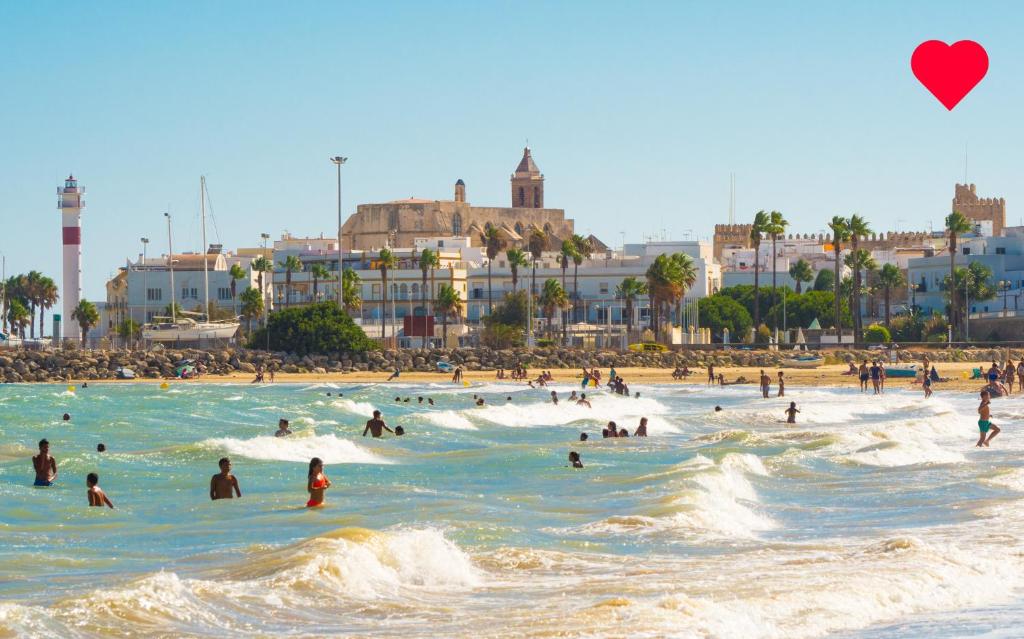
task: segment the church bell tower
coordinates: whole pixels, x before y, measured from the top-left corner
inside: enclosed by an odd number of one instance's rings
[[[544,177],[535,163],[532,157],[530,148],[525,146],[522,158],[511,178],[512,207],[523,208],[544,208]]]

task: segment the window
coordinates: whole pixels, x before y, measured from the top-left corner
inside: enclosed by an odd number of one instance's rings
[[[525,191],[523,187],[519,187],[518,192],[518,206],[525,207]]]
[[[231,289],[227,287],[219,287],[217,293],[218,300],[223,301],[230,301],[232,298],[231,293]]]
[[[962,247],[962,254],[965,255],[970,255],[971,253],[970,247]]]
[[[452,234],[455,236],[462,236],[462,219],[461,214],[456,212],[452,218]],[[439,247],[444,245],[439,242]]]
[[[162,289],[158,288],[147,288],[147,301],[162,301]]]
[[[995,252],[995,254],[1000,255],[1005,255],[1006,253],[1006,248],[1004,247],[996,247]]]
[[[534,187],[533,192],[534,190],[534,208],[540,208],[541,206],[540,191],[538,187]]]
[[[600,294],[604,295],[609,293],[609,284],[606,282],[600,282],[599,285],[599,290]]]
[[[198,289],[196,288],[183,287],[182,289],[181,298],[184,299],[192,298],[193,299],[198,299]]]
[[[381,284],[373,284],[372,286],[371,299],[379,299],[381,295]]]

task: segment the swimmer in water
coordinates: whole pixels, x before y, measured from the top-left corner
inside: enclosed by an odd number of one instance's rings
[[[279,419],[278,429],[275,433],[275,437],[282,437],[287,436],[292,434],[289,428],[289,421],[286,419]]]
[[[723,410],[721,406],[716,405],[714,409],[715,412],[720,412]]]
[[[633,436],[640,437],[648,437],[647,428],[648,420],[646,417],[642,417],[638,426]]]
[[[238,497],[242,497],[240,491],[236,477],[230,473],[232,468],[229,458],[225,457],[219,460],[220,473],[216,474],[211,477],[210,490],[210,496],[211,500],[225,499],[232,499],[236,493]]]
[[[794,424],[796,423],[796,414],[800,412],[797,408],[795,402],[791,402],[789,408],[784,411],[787,415],[787,423]]]
[[[422,396],[419,396],[418,399],[418,404],[422,404],[424,399]]]
[[[550,394],[551,398],[551,402],[555,405],[559,404],[558,403],[558,399],[557,392],[553,390],[552,390]]]
[[[602,429],[602,434],[603,438],[614,438],[618,437],[618,429],[616,423],[613,421],[609,421],[606,428]]]
[[[575,451],[569,453],[568,457],[572,468],[577,469],[583,468],[579,453]]]
[[[628,430],[624,428],[623,428],[619,430],[618,437],[623,438],[623,437],[627,437],[628,439],[629,435]]]
[[[97,452],[101,453],[106,452],[106,447],[103,443],[99,443],[97,446]]]
[[[71,418],[70,414],[66,413],[64,413],[62,419],[62,420],[66,422],[71,420]]]
[[[55,460],[49,453],[49,441],[43,438],[39,443],[39,454],[32,457],[35,474],[34,486],[52,486],[57,476],[57,465]]]
[[[575,403],[578,399],[577,392],[573,390],[570,395],[568,399],[569,402]]]
[[[481,398],[478,398],[476,402],[476,406],[484,406],[485,400],[484,402],[484,398],[480,397]]]
[[[113,510],[114,506],[104,492],[98,485],[98,477],[97,473],[89,473],[86,478],[88,503],[90,507],[102,507],[105,505]]]
[[[384,429],[393,434],[395,432],[391,430],[381,418],[381,412],[378,410],[373,410],[372,419],[367,421],[362,436],[366,437],[367,431],[371,432],[373,437],[377,438],[381,437]]]
[[[435,405],[434,404],[434,402],[432,398],[428,398],[428,404],[431,406]]]
[[[998,427],[990,421],[990,394],[988,390],[982,390],[980,395],[981,397],[981,402],[978,408],[979,418],[978,423],[980,434],[976,447],[989,446],[990,442],[1001,431]]]
[[[326,489],[330,488],[331,483],[324,472],[324,466],[321,458],[313,457],[309,464],[307,487],[310,497],[306,504],[307,507],[317,507],[323,505],[324,501],[324,494]]]
[[[579,441],[584,442],[588,440],[588,434],[584,432],[580,434],[580,436]]]
[[[394,430],[394,434],[397,436],[401,436],[405,434],[404,428],[401,426],[397,426]]]
[[[591,408],[591,404],[590,403],[586,398],[586,397],[585,393],[581,393],[579,399],[576,403],[578,404],[576,405],[583,405],[589,408]]]

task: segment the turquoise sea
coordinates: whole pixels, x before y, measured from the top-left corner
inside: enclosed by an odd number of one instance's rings
[[[1019,431],[1024,399],[996,400],[992,421],[1006,428],[987,450],[976,449],[976,398],[939,389],[930,401],[901,385],[876,398],[851,389],[791,388],[786,398],[761,399],[753,387],[637,386],[638,399],[591,391],[592,408],[549,402],[551,387],[564,399],[577,385],[568,382],[537,390],[508,384],[236,385],[184,382],[164,390],[153,384],[95,384],[74,392],[52,385],[0,385],[0,637],[269,637],[273,636],[492,637],[1014,637],[1024,628],[1024,434]],[[322,457],[332,483],[324,509],[306,509],[305,472],[312,456]],[[221,456],[231,457],[244,497],[211,503],[208,484]],[[48,438],[60,472],[54,488],[34,488],[31,459],[42,436]],[[408,434],[376,440],[359,436],[374,407]],[[641,415],[650,418],[650,438],[602,440],[599,431],[609,419],[633,432]],[[116,510],[86,507],[85,474],[96,471]],[[793,399],[802,411],[795,426],[785,424],[783,410]],[[290,418],[294,436],[273,438],[278,417]],[[580,451],[585,468],[569,469],[567,454]]]

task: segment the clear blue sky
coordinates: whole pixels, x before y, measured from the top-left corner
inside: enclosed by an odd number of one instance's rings
[[[163,3],[5,3],[0,6],[3,94],[0,104],[0,252],[7,256],[7,273],[36,269],[60,275],[60,221],[54,193],[64,175],[73,170],[89,191],[83,231],[85,297],[102,300],[104,280],[149,236],[154,254],[166,249],[162,212],[171,207],[178,249],[198,248],[198,175],[207,174],[220,239],[228,248],[257,245],[260,233],[332,234],[335,211],[334,153],[350,157],[343,174],[345,215],[358,204],[407,197],[450,198],[455,179],[464,178],[471,203],[508,205],[508,181],[527,137],[546,179],[546,204],[566,209],[581,231],[590,231],[614,245],[654,233],[710,235],[714,223],[727,221],[729,172],[737,173],[737,220],[744,221],[760,208],[782,210],[799,232],[817,232],[833,214],[864,213],[877,230],[926,228],[948,212],[955,182],[963,180],[965,143],[969,150],[968,176],[982,195],[1007,197],[1010,223],[1018,223],[1024,204],[1020,162],[1024,7],[1014,3],[890,2],[659,3],[543,2],[196,2]],[[988,49],[991,65],[987,78],[950,114],[910,75],[909,56],[925,39],[975,39]]]

